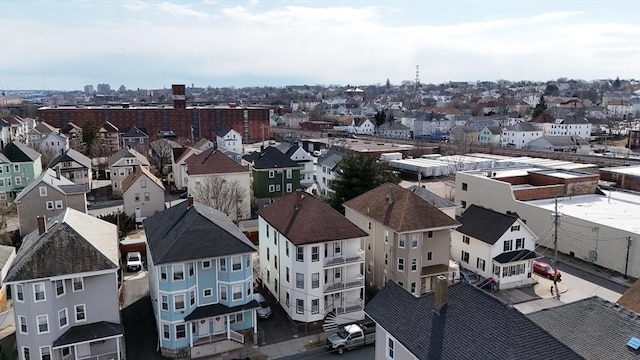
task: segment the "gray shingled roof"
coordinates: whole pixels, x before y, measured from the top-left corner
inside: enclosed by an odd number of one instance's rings
[[[2,152],[12,162],[34,162],[40,158],[41,154],[25,145],[19,142],[13,142],[6,145]]]
[[[408,189],[430,204],[439,209],[455,207],[459,206],[454,203],[437,195],[423,187],[414,185],[408,188]]]
[[[318,165],[323,166],[327,166],[330,170],[335,171],[337,171],[339,161],[343,158],[343,155],[332,150],[329,150],[327,153],[318,160]]]
[[[64,194],[68,194],[85,193],[89,191],[88,184],[76,184],[63,176],[57,177],[57,173],[51,169],[46,169],[35,179],[28,184],[16,197],[14,201],[16,203],[20,202],[22,198],[38,185],[43,182]]]
[[[47,231],[41,235],[37,229],[26,236],[5,279],[6,282],[25,281],[52,277],[119,268],[118,243],[117,230],[115,225],[67,207],[64,212],[50,219],[47,223]]]
[[[640,315],[624,308],[616,306],[612,303],[595,296],[589,298],[532,313],[528,315],[531,320],[546,330],[586,359],[595,359],[638,360],[640,356],[631,352],[626,344],[631,337],[640,337]]]
[[[393,121],[395,122],[386,122],[378,126],[378,131],[406,131],[410,130],[408,127],[402,124],[398,121]]]
[[[108,160],[108,164],[110,167],[118,161],[124,158],[137,158],[142,165],[150,165],[149,161],[144,155],[133,149],[127,147],[123,147],[111,156]]]
[[[459,220],[463,224],[456,231],[477,239],[491,245],[495,244],[498,239],[514,224],[518,218],[513,215],[503,214],[499,212],[472,204],[462,215]]]
[[[217,257],[256,252],[256,248],[232,222],[229,218],[219,211],[198,203],[189,206],[187,200],[181,203],[145,219],[143,224],[146,230],[147,242],[154,264],[160,264],[180,262],[191,260]]]
[[[123,334],[123,326],[120,324],[103,321],[86,324],[71,327],[62,335],[54,341],[53,346],[56,347],[75,344],[80,342],[97,341],[109,337],[111,337]]]
[[[283,153],[274,147],[269,147],[265,148],[262,152],[257,154],[255,153],[250,154],[243,157],[246,161],[253,162],[253,168],[258,169],[292,168],[297,168],[301,165],[290,159],[287,155]]]
[[[137,127],[133,126],[128,131],[121,135],[121,138],[138,138],[142,137],[144,138],[148,138],[148,135]]]
[[[528,122],[521,122],[523,123],[518,123],[510,126],[505,129],[508,131],[529,132],[537,132],[542,131],[542,130],[532,123]]]
[[[59,163],[67,161],[74,161],[78,163],[87,169],[91,168],[91,160],[90,158],[75,150],[70,148],[65,152],[52,160],[48,166],[50,169],[54,166]]]
[[[365,312],[416,357],[421,360],[434,359],[492,359],[496,360],[505,359],[581,359],[581,357],[517,310],[482,290],[463,282],[448,287],[447,304],[438,314],[434,307],[434,292],[420,297],[416,297],[391,280],[382,289],[366,306]]]
[[[15,247],[12,246],[0,245],[0,269],[3,268],[11,255],[15,250]],[[2,280],[0,277],[0,281]]]

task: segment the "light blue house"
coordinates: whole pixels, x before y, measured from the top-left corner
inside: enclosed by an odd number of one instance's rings
[[[13,201],[19,192],[26,187],[28,183],[40,175],[42,171],[41,158],[41,154],[21,143],[17,142],[12,142],[3,147],[0,153],[0,201],[5,202],[9,202]]]
[[[147,255],[150,295],[153,307],[162,355],[175,358],[187,355],[199,357],[222,353],[244,346],[245,338],[251,334],[255,340],[257,329],[256,311],[260,306],[253,298],[253,273],[252,256],[257,250],[227,216],[216,210],[194,202],[190,199],[145,219],[143,224],[147,235]]]

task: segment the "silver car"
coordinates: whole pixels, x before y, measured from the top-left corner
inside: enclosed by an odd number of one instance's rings
[[[259,318],[263,319],[267,319],[271,317],[272,315],[272,311],[269,305],[266,301],[262,294],[258,293],[254,293],[254,300],[255,300],[259,303],[260,307],[257,311],[257,314]]]

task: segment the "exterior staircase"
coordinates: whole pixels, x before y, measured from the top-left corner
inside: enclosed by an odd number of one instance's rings
[[[333,332],[337,331],[339,326],[337,322],[336,315],[335,311],[331,310],[332,311],[329,311],[325,317],[323,326],[323,331],[328,332]]]

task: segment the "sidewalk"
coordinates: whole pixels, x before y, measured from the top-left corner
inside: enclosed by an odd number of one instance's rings
[[[217,360],[244,359],[248,357],[252,360],[272,360],[294,355],[320,347],[324,346],[328,333],[320,333],[318,334],[310,335],[259,347],[254,345],[250,345],[238,350],[230,352],[227,354],[201,358],[204,360]]]

